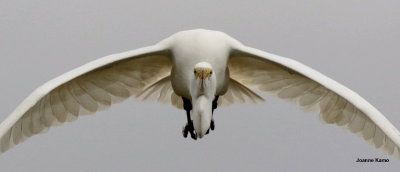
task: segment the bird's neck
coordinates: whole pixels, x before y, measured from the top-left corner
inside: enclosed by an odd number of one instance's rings
[[[192,121],[193,119],[193,124],[198,137],[202,138],[210,127],[210,123],[212,118],[212,99],[209,98],[203,95],[198,97],[194,99],[192,99],[192,103],[193,107],[191,115]]]
[[[215,76],[213,76],[203,81],[198,80],[194,80],[193,84],[190,91],[192,103],[193,108],[191,114],[191,119],[192,117],[194,127],[198,137],[203,137],[209,128],[212,117],[212,101],[213,101],[215,97],[216,87],[216,80]]]
[[[193,79],[191,83],[190,89],[190,93],[192,100],[196,98],[197,97],[204,96],[213,99],[215,95],[216,91],[216,80],[215,75],[214,75],[209,78],[203,80],[197,79]]]

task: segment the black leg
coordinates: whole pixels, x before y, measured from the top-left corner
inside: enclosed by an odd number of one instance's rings
[[[187,123],[184,127],[182,133],[183,131],[183,136],[186,138],[188,134],[189,132],[190,134],[192,139],[197,140],[197,137],[195,133],[193,123],[190,116],[190,111],[192,110],[192,106],[191,101],[183,97],[182,98],[184,104],[184,108],[186,112],[187,119]]]
[[[215,109],[217,109],[218,104],[217,104],[219,97],[220,96],[216,96],[212,103],[212,115]],[[210,126],[210,129],[213,130],[215,129],[215,124],[213,118],[212,118]]]
[[[212,115],[215,109],[217,109],[218,103],[217,104],[219,96],[216,96],[212,103]],[[209,134],[209,132],[210,129],[212,130],[216,129],[215,128],[215,124],[213,118],[211,119],[210,128],[209,130],[208,129],[206,133],[207,134]]]
[[[217,110],[218,102],[217,104],[219,97],[220,96],[216,96],[212,103],[212,114],[216,108]]]

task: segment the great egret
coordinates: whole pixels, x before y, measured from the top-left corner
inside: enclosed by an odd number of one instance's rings
[[[95,112],[132,96],[144,100],[155,100],[171,104],[186,111],[188,121],[182,131],[185,138],[189,133],[193,139],[201,138],[214,128],[214,122],[212,118],[213,111],[217,106],[248,102],[255,103],[263,101],[252,89],[273,93],[280,98],[287,99],[299,105],[304,109],[319,112],[322,120],[327,123],[347,127],[351,132],[358,133],[377,148],[382,147],[390,154],[400,158],[400,135],[398,130],[376,109],[356,93],[316,71],[296,61],[245,46],[238,41],[223,32],[198,29],[179,32],[152,46],[104,57],[84,65],[60,76],[44,84],[27,97],[0,125],[0,152],[3,152],[33,135],[46,131],[51,126],[75,120],[82,114]]]

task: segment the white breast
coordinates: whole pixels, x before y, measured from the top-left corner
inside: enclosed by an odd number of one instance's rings
[[[169,44],[173,55],[173,66],[171,76],[173,89],[177,95],[189,98],[189,85],[191,78],[193,75],[194,66],[200,62],[206,62],[212,65],[213,71],[217,80],[217,89],[216,94],[220,95],[225,93],[227,89],[229,77],[229,73],[227,67],[231,45],[230,37],[223,33],[214,31],[203,32],[205,30],[198,30],[198,32],[194,31],[188,32],[180,32],[160,42],[160,44]]]

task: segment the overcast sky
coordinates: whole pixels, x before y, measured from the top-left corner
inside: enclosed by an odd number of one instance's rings
[[[178,1],[174,0],[156,2],[152,1],[110,1],[100,0],[92,1],[72,0],[64,1],[44,0],[38,1],[24,0],[2,1],[0,8],[0,96],[0,120],[4,120],[28,94],[46,81],[85,63],[110,54],[151,45],[180,30],[203,28],[223,31],[247,45],[272,53],[295,59],[317,70],[356,91],[384,114],[396,127],[400,129],[400,76],[399,60],[400,30],[400,0],[340,0],[336,1],[316,0],[265,0],[256,2],[225,0]],[[203,139],[196,141],[182,138],[181,130],[186,121],[185,112],[168,105],[153,103],[143,103],[132,99],[116,105],[106,111],[82,117],[75,122],[52,128],[48,133],[35,136],[0,156],[0,171],[192,171],[353,171],[400,171],[400,161],[373,147],[357,136],[339,127],[320,123],[317,114],[303,112],[296,106],[262,93],[267,102],[256,105],[237,105],[215,111],[216,130]],[[390,158],[390,163],[356,163],[356,158]]]

